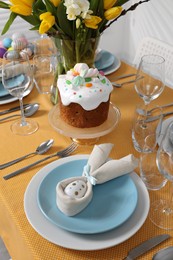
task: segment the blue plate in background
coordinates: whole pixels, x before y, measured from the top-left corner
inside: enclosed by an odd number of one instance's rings
[[[69,162],[60,164],[48,173],[41,183],[38,189],[37,199],[39,208],[48,220],[61,228],[72,232],[84,234],[94,234],[108,231],[124,223],[133,213],[137,204],[138,196],[136,187],[132,179],[128,174],[114,179],[103,184],[99,184],[93,187],[93,198],[89,205],[81,212],[73,217],[69,217],[63,214],[58,208],[56,204],[56,186],[58,182],[70,177],[81,176],[83,171],[83,167],[87,162],[86,155],[84,155],[84,159],[78,159],[78,156],[69,157]]]
[[[0,97],[2,97],[8,95],[9,95],[8,91],[5,89],[1,81],[0,82]]]
[[[115,60],[115,56],[109,52],[108,51],[102,50],[100,54],[100,58],[96,61],[95,62],[95,67],[99,70],[103,70],[109,67],[113,64]]]

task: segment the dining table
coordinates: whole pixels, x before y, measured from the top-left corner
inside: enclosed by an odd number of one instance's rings
[[[155,247],[139,257],[138,259],[150,260],[155,253],[160,249],[173,245],[173,230],[165,230],[158,227],[153,224],[150,219],[148,213],[139,227],[135,229],[130,224],[133,220],[133,213],[130,218],[128,229],[128,236],[121,225],[118,228],[121,239],[114,240],[114,230],[96,234],[73,234],[73,232],[57,229],[56,225],[51,223],[51,232],[56,232],[56,240],[52,239],[38,231],[27,216],[26,212],[25,201],[26,191],[33,178],[37,176],[40,171],[53,162],[63,160],[58,158],[52,158],[12,178],[5,181],[4,176],[18,169],[54,153],[68,146],[72,142],[71,138],[58,131],[51,126],[48,115],[54,107],[49,94],[40,94],[34,86],[31,93],[24,98],[24,104],[38,102],[40,106],[39,110],[31,118],[38,123],[39,128],[35,133],[25,136],[16,135],[11,132],[10,126],[14,118],[8,120],[0,123],[0,165],[28,153],[33,152],[40,143],[49,139],[54,139],[54,143],[50,150],[44,154],[31,156],[24,160],[0,171],[0,234],[12,259],[13,260],[91,260],[120,260],[125,258],[130,250],[149,238],[162,234],[169,234],[170,238]],[[121,88],[114,87],[111,96],[111,103],[118,108],[120,112],[120,119],[118,123],[112,131],[105,135],[99,137],[96,143],[91,143],[79,144],[78,148],[68,158],[75,155],[89,155],[92,151],[95,144],[111,143],[114,145],[109,157],[117,160],[127,155],[132,154],[138,159],[141,155],[134,149],[131,136],[132,121],[136,105],[142,101],[134,89],[134,83],[124,84]],[[172,191],[169,182],[162,189],[155,191],[147,191],[151,202],[157,199],[169,199]],[[121,60],[121,67],[107,76],[110,81],[114,81],[117,76],[137,72],[135,68]],[[152,102],[152,106],[165,104],[173,102],[173,89],[166,86],[164,90],[160,96]],[[0,111],[19,105],[17,100],[10,103],[0,105]],[[109,235],[112,231],[111,243],[104,243]],[[47,232],[49,232],[49,220],[41,224],[47,226]],[[85,237],[83,248],[80,249],[80,241]],[[32,210],[32,199],[34,195],[30,192],[31,212]],[[135,169],[135,173],[140,177],[139,167]],[[169,107],[164,109],[164,111],[173,111],[173,108]],[[143,214],[143,205],[140,205],[140,210],[139,214]],[[127,79],[122,79],[117,82],[122,82],[127,81]],[[131,227],[134,231],[130,231]],[[37,213],[35,217],[37,220]]]

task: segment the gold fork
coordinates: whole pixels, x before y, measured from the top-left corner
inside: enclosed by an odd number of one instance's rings
[[[69,156],[69,155],[77,149],[78,145],[79,144],[73,143],[71,144],[66,148],[60,151],[56,152],[56,153],[46,157],[33,163],[26,166],[11,173],[2,177],[6,180],[15,176],[27,170],[36,165],[49,159],[57,156],[61,158]]]

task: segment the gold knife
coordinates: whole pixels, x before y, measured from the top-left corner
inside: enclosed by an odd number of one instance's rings
[[[127,258],[126,256],[123,260],[133,260],[145,253],[151,249],[164,241],[169,238],[170,238],[170,235],[166,234],[161,234],[163,235],[159,235],[154,237],[150,239],[145,241],[134,248],[128,252]]]

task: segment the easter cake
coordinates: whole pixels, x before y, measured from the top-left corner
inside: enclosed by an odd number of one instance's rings
[[[77,63],[74,68],[70,70],[64,75],[60,75],[58,79],[59,100],[60,118],[68,124],[75,127],[80,128],[87,128],[99,126],[107,120],[109,108],[110,95],[113,88],[109,80],[103,75],[95,68],[89,68],[87,64],[83,63]]]

